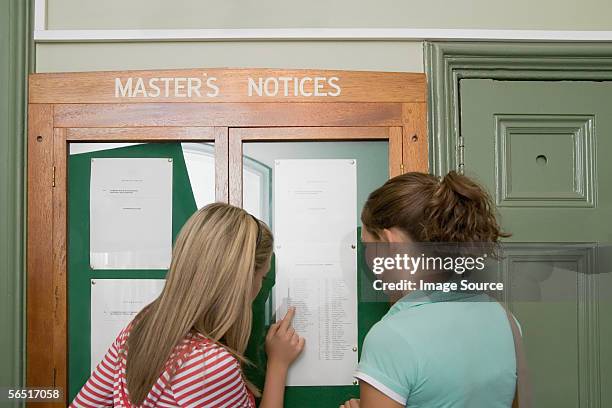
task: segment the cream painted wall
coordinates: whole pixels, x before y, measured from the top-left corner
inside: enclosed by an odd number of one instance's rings
[[[48,0],[48,29],[175,28],[271,28],[342,27],[465,28],[573,30],[609,30],[612,26],[612,2],[605,0],[488,0],[312,0],[305,1],[285,0],[59,0]]]
[[[420,28],[591,30],[607,30],[612,28],[612,3],[608,0],[583,0],[580,4],[570,0],[431,0],[424,1],[406,0],[311,0],[307,2],[291,0],[231,0],[227,1],[180,0],[47,0],[47,29],[178,29],[201,28],[299,28],[318,27],[341,28],[379,28],[383,27]],[[423,72],[422,42],[412,41],[297,41],[257,42],[117,42],[95,43],[39,43],[36,47],[36,72],[209,67],[255,67],[310,68]]]
[[[328,42],[283,41],[285,42],[214,42],[100,43],[41,43],[36,46],[36,72],[55,72],[109,70],[217,67],[305,68],[361,70],[423,72],[422,42]]]

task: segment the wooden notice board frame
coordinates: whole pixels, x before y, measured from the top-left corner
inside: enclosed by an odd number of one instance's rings
[[[242,171],[243,149],[243,143],[251,141],[273,142],[294,141],[349,141],[372,140],[387,141],[389,145],[389,175],[393,177],[402,173],[402,128],[398,126],[378,127],[286,127],[264,128],[229,128],[229,182],[230,190],[229,203],[238,206],[243,206],[243,193],[242,189],[243,177]]]
[[[389,174],[393,176],[409,171],[428,171],[426,82],[424,74],[321,70],[215,69],[32,74],[29,79],[28,142],[27,257],[27,385],[33,387],[60,387],[67,393],[68,370],[67,339],[67,159],[70,142],[143,142],[184,141],[215,142],[216,200],[242,205],[241,149],[243,140],[389,140]]]

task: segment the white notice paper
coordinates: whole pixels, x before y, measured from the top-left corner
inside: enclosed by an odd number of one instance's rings
[[[277,320],[281,320],[289,306],[296,306],[295,330],[306,339],[306,348],[289,370],[287,386],[352,385],[354,373],[358,363],[357,350],[357,264],[356,161],[344,159],[334,160],[279,160],[275,161],[274,188],[274,213],[276,276],[274,299],[277,310]]]
[[[162,290],[165,283],[165,279],[91,279],[91,372],[94,370],[122,329],[126,327],[139,311],[158,297]]]
[[[169,269],[171,259],[172,233],[172,160],[167,158],[96,158],[91,160],[90,201],[90,261],[92,269]]]

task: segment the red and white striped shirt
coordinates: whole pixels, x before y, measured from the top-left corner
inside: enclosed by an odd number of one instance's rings
[[[224,348],[208,339],[199,333],[191,332],[176,346],[162,373],[140,406],[145,407],[204,407],[208,408],[235,407],[255,408],[254,396],[247,390],[239,363],[235,357]],[[134,407],[129,401],[126,380],[126,352],[119,354],[119,350],[124,350],[130,325],[119,334],[119,335],[95,370],[90,378],[77,395],[70,406],[75,408],[122,407]]]

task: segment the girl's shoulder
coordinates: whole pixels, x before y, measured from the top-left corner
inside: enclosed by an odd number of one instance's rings
[[[114,346],[118,349],[116,350],[121,350],[125,348],[125,343],[126,345],[131,330],[133,326],[133,322],[131,322],[121,330],[117,336],[114,342]]]
[[[209,367],[217,363],[236,364],[234,365],[239,366],[238,359],[224,346],[200,333],[192,330],[186,337],[185,339],[188,344],[189,354],[189,359],[201,359]]]
[[[403,333],[405,324],[398,324],[397,319],[392,316],[388,318],[384,318],[373,325],[366,335],[364,342],[364,348],[368,345],[371,347],[376,347],[388,350],[391,346],[396,345],[405,348],[409,343],[408,339],[412,336],[407,336]]]

